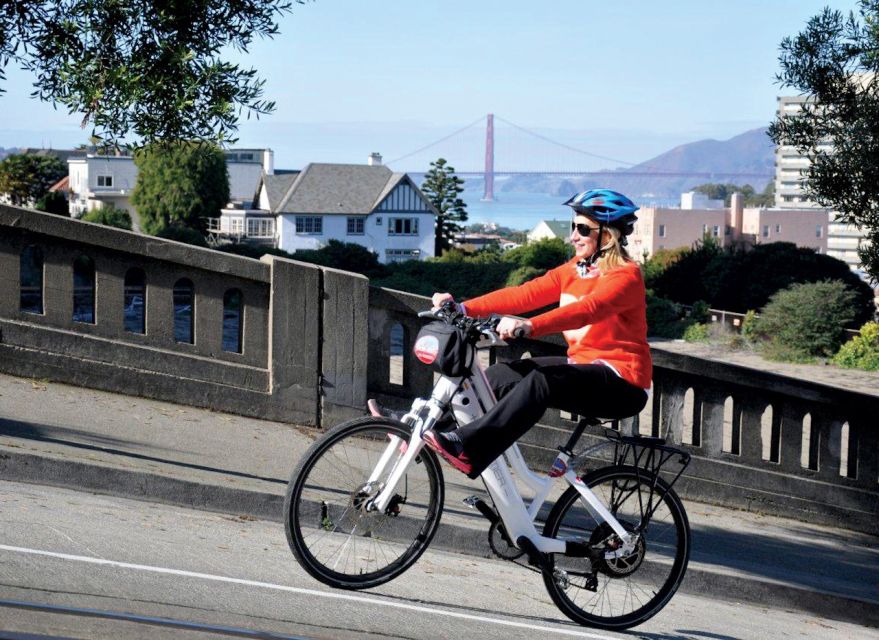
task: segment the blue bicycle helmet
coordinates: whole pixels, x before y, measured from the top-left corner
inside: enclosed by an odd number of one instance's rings
[[[575,215],[584,215],[598,223],[619,230],[623,238],[631,234],[637,217],[633,214],[639,209],[631,200],[621,193],[607,189],[593,189],[576,194],[564,203],[574,210]]]

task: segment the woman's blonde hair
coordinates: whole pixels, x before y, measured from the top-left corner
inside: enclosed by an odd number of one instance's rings
[[[625,248],[620,243],[620,233],[618,229],[611,227],[605,227],[601,239],[601,249],[603,253],[596,263],[602,274],[622,266],[632,261]]]

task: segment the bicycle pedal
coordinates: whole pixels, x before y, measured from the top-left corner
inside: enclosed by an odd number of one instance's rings
[[[481,500],[478,496],[472,495],[467,497],[462,500],[463,504],[473,509],[477,509],[477,503]]]

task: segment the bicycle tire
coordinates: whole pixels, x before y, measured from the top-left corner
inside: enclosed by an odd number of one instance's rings
[[[284,516],[288,543],[299,564],[314,578],[333,587],[345,589],[366,589],[385,583],[407,570],[427,548],[439,525],[444,499],[443,476],[437,459],[430,449],[423,449],[407,470],[397,488],[395,505],[390,505],[386,513],[368,512],[362,508],[368,498],[377,493],[377,489],[366,484],[381,454],[388,447],[392,434],[407,443],[411,435],[411,427],[391,419],[363,417],[338,425],[313,444],[293,471],[285,497]],[[404,450],[401,443],[398,455]]]
[[[553,601],[564,614],[579,624],[610,630],[625,629],[642,623],[660,611],[675,593],[686,571],[690,552],[690,529],[687,516],[680,499],[662,478],[656,478],[653,499],[656,509],[633,552],[626,557],[612,559],[600,558],[594,564],[587,559],[554,554],[543,572],[544,582]],[[628,530],[640,526],[645,501],[650,495],[649,491],[654,475],[628,466],[609,466],[594,471],[581,478]],[[591,515],[574,487],[569,487],[554,505],[545,523],[543,536],[566,538],[593,544],[613,533],[608,526]],[[569,573],[558,575],[557,568]],[[641,497],[636,499],[635,488]]]

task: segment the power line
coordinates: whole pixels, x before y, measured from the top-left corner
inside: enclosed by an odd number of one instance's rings
[[[394,164],[435,146],[447,140],[464,131],[485,120],[485,116],[481,116],[480,118],[446,136],[427,145],[391,161],[387,162],[387,164]]]
[[[521,131],[544,141],[587,156],[612,162],[633,166],[638,163],[630,162],[599,155],[580,149],[571,146],[551,139],[514,123],[501,117],[496,115],[495,117],[500,121]]]

